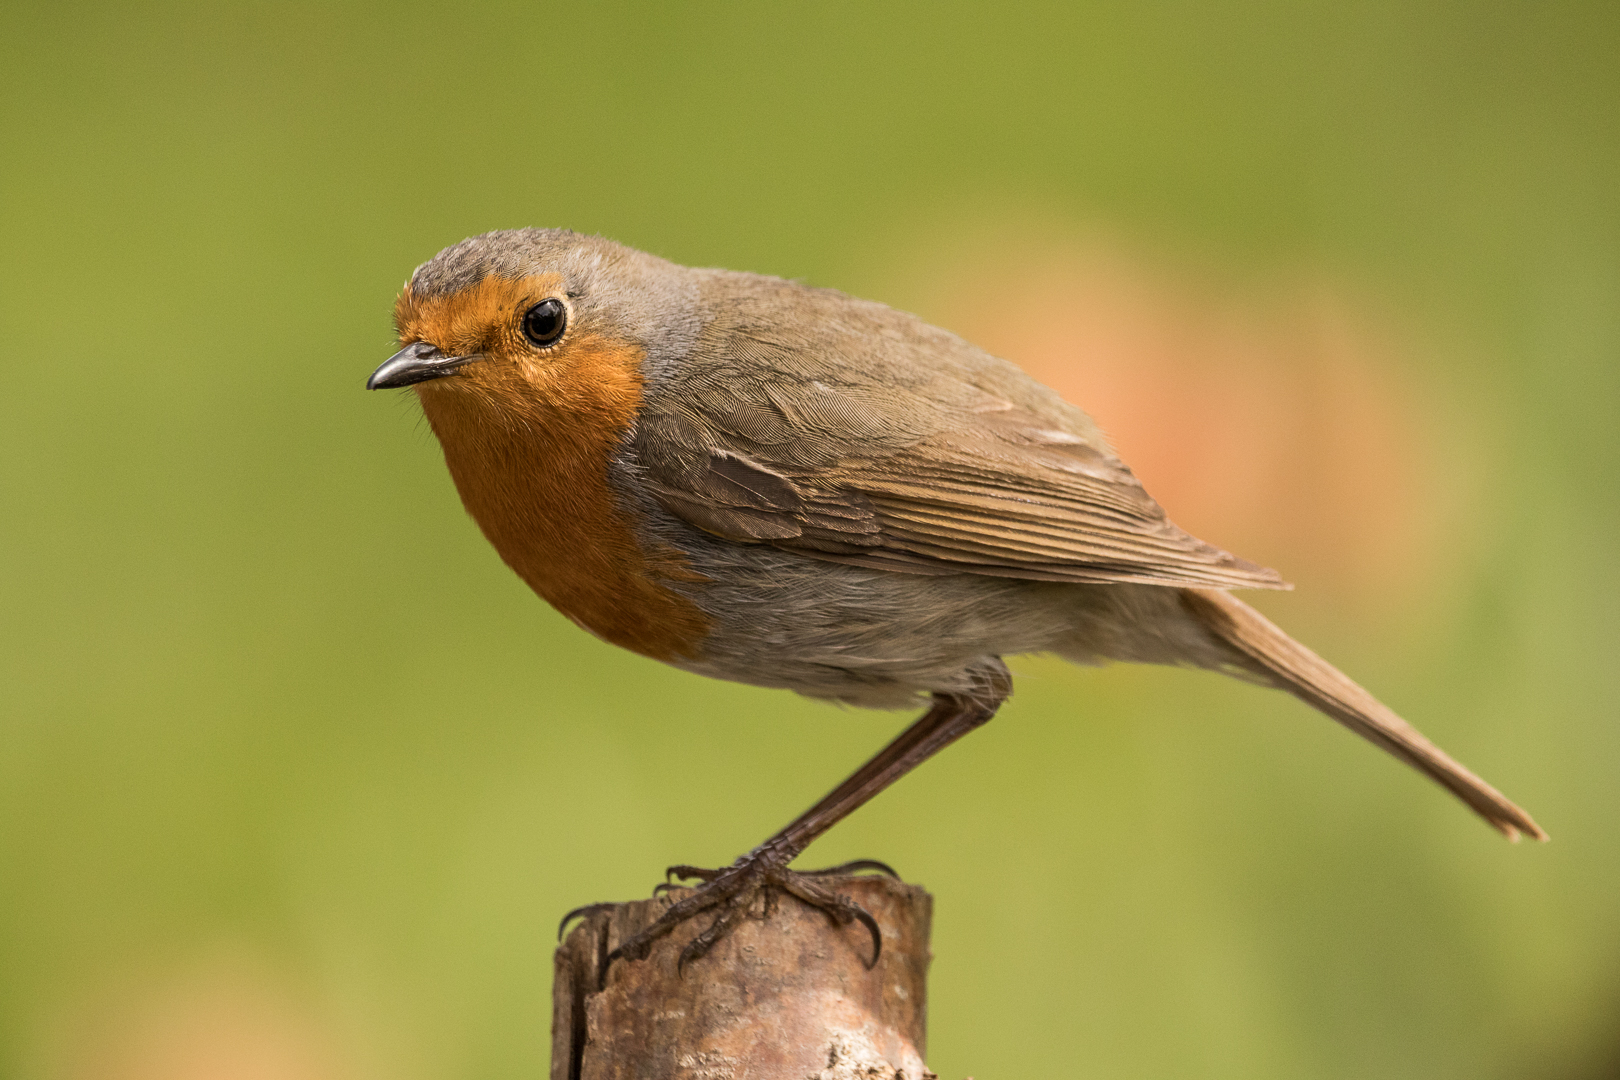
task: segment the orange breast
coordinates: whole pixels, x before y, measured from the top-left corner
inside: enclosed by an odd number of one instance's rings
[[[641,401],[640,350],[635,346],[587,337],[573,342],[540,371],[524,369],[522,356],[507,356],[498,343],[483,343],[492,359],[470,365],[451,378],[420,384],[416,389],[465,506],[501,556],[533,589],[574,622],[611,643],[659,660],[695,659],[709,626],[707,617],[669,584],[703,580],[674,549],[655,550],[639,542],[627,512],[609,487],[608,466]],[[524,285],[491,278],[492,288],[469,290],[443,302],[459,310],[434,310],[435,303],[402,305],[401,339],[435,341],[449,337],[449,322],[467,325],[465,305],[514,306],[525,298],[500,295]]]

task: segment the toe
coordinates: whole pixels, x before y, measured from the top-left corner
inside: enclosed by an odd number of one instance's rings
[[[876,920],[862,907],[847,897],[835,894],[820,884],[799,874],[785,872],[778,876],[773,876],[773,883],[804,902],[825,912],[836,925],[842,926],[858,921],[866,928],[873,942],[872,959],[864,965],[870,970],[876,965],[881,956],[882,946],[882,934]]]
[[[570,911],[563,916],[558,927],[557,937],[560,942],[570,921],[577,917],[588,918],[596,912],[612,909],[615,905],[610,903],[599,903],[579,907]]]
[[[801,876],[831,876],[856,873],[862,871],[875,871],[897,880],[903,880],[896,870],[884,862],[870,859],[860,859],[821,869],[797,871]]]
[[[608,962],[621,958],[633,960],[644,959],[650,951],[652,944],[669,933],[682,922],[707,909],[727,901],[728,893],[705,885],[686,897],[670,905],[653,923],[609,953]]]
[[[677,962],[677,974],[683,973],[685,965],[706,955],[747,913],[752,897],[744,893],[733,897],[710,924],[684,947]]]

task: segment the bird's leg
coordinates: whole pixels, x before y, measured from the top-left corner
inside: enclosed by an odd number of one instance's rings
[[[792,859],[838,822],[928,758],[991,718],[1010,691],[1010,676],[998,661],[982,670],[981,687],[969,694],[935,694],[933,707],[845,781],[767,841],[724,869],[710,870],[683,865],[670,868],[668,873],[704,882],[689,895],[674,903],[651,925],[613,950],[607,959],[644,959],[654,943],[686,920],[711,909],[718,909],[712,923],[683,949],[677,967],[706,954],[751,908],[756,898],[777,889],[823,911],[839,926],[859,920],[873,936],[873,965],[881,953],[881,935],[874,918],[847,897],[835,895],[816,879],[829,873],[858,869],[892,870],[882,864],[865,859],[823,871],[800,873],[787,868]]]

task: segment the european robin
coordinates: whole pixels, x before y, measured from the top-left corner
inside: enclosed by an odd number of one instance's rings
[[[1127,661],[1207,667],[1285,690],[1437,780],[1510,838],[1546,836],[1532,818],[1341,673],[1228,592],[1235,587],[1288,588],[1277,574],[1197,540],[1171,523],[1085,414],[1007,362],[911,315],[834,291],[761,275],[683,267],[600,238],[552,228],[489,232],[449,247],[416,270],[394,305],[401,350],[372,373],[367,388],[414,387],[466,508],[505,562],[549,603],[597,637],[692,672],[870,708],[929,704],[923,716],[827,796],[761,845],[720,871],[678,865],[671,873],[703,883],[613,955],[634,959],[686,918],[715,909],[714,920],[683,949],[682,963],[705,954],[767,889],[782,890],[846,923],[860,919],[881,949],[876,923],[817,876],[787,868],[812,840],[930,756],[991,718],[1012,689],[1003,655],[1048,651],[1082,664]]]

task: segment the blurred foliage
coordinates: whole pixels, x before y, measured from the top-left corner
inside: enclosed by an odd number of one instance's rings
[[[1447,525],[1460,552],[1440,589],[1403,579],[1396,613],[1368,622],[1301,593],[1266,599],[1269,609],[1539,816],[1553,844],[1510,849],[1443,794],[1288,699],[1204,674],[1021,661],[1019,694],[1000,719],[853,817],[806,858],[884,857],[938,895],[930,1059],[949,1076],[1588,1078],[1620,1075],[1620,604],[1616,604],[1620,363],[1620,21],[1612,4],[1186,3],[795,5],[304,4],[10,6],[0,44],[0,338],[6,346],[0,464],[0,1060],[8,1073],[65,1080],[223,1075],[233,1052],[253,1056],[259,1076],[443,1079],[539,1076],[547,1059],[551,936],[558,914],[579,902],[644,895],[666,862],[726,862],[814,800],[902,721],[680,674],[593,641],[524,591],[466,520],[410,397],[362,393],[362,379],[391,349],[389,304],[410,268],[466,234],[533,223],[596,231],[683,262],[777,273],[911,304],[907,257],[947,239],[993,246],[1006,221],[1034,211],[1194,265],[1220,290],[1266,289],[1310,266],[1401,326],[1426,394],[1468,418],[1475,517]],[[952,325],[994,323],[969,289],[928,315]]]

